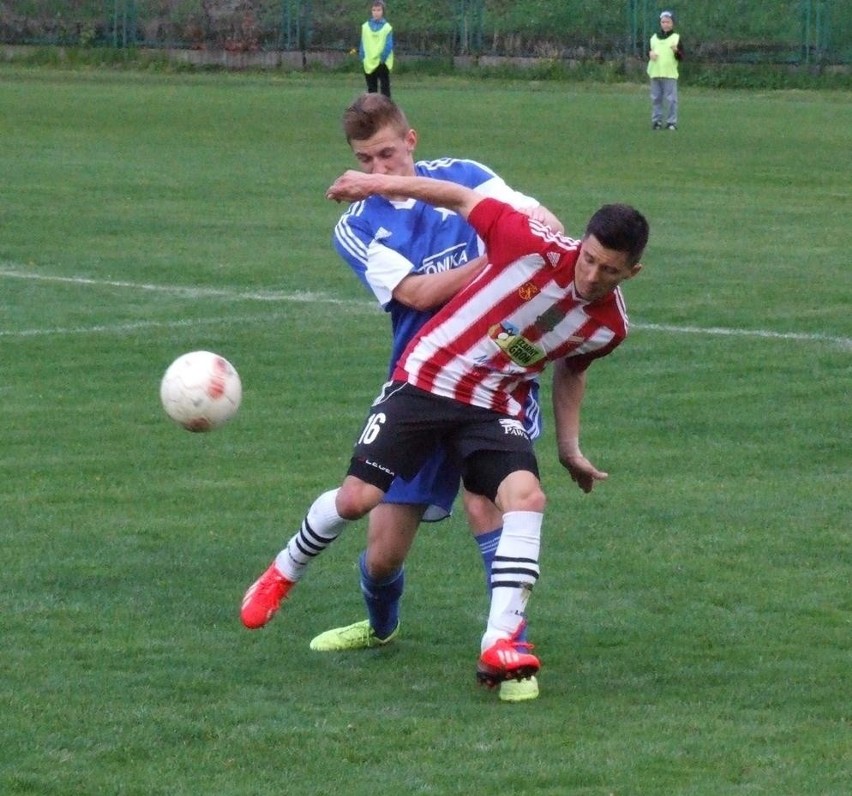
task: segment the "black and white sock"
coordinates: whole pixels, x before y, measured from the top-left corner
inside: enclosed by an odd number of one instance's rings
[[[539,562],[540,539],[543,514],[539,512],[517,511],[505,513],[502,533],[492,566],[491,585],[491,604],[486,631],[482,640],[482,650],[487,649],[499,639],[513,636],[525,618],[526,604],[540,573]]]
[[[275,560],[276,568],[289,580],[294,582],[299,580],[310,562],[327,548],[340,534],[346,526],[348,521],[340,517],[336,509],[335,500],[338,490],[334,489],[325,493],[315,500],[301,524],[300,530],[290,539],[287,545],[278,555]]]

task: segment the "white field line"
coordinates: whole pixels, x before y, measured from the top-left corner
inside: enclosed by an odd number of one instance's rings
[[[103,325],[46,328],[40,329],[26,329],[13,331],[0,329],[0,338],[29,338],[49,336],[83,335],[100,333],[113,334],[131,333],[146,329],[179,328],[193,328],[214,324],[220,327],[237,324],[242,325],[260,321],[266,322],[286,319],[282,313],[275,313],[242,317],[236,316],[189,319],[177,319],[170,321],[141,321]]]
[[[0,264],[0,278],[18,279],[107,288],[113,288],[162,293],[190,298],[219,298],[237,301],[308,303],[319,303],[345,306],[367,311],[376,311],[372,302],[335,298],[321,293],[273,291],[238,291],[223,289],[159,285],[112,280],[101,280],[79,277],[65,277],[33,273],[19,270],[7,264]],[[769,330],[714,327],[699,327],[646,323],[632,323],[631,328],[635,330],[663,332],[673,334],[694,334],[706,336],[733,336],[805,342],[826,343],[852,349],[852,338],[815,333],[779,332]],[[211,323],[223,324],[223,318],[162,321],[141,321],[123,324],[64,327],[24,330],[0,330],[0,337],[26,337],[94,333],[115,333],[130,332],[147,328],[186,327]],[[242,318],[227,318],[224,323],[238,322],[245,323],[257,320],[257,316]]]
[[[106,288],[120,288],[141,291],[165,293],[190,298],[219,298],[239,300],[278,302],[282,301],[307,303],[314,302],[337,304],[347,304],[356,303],[349,300],[332,298],[322,294],[299,291],[294,292],[256,291],[240,292],[223,289],[180,286],[171,286],[111,280],[100,280],[78,277],[65,277],[33,273],[7,268],[0,265],[0,277],[33,281],[39,281]]]
[[[631,329],[665,332],[679,334],[697,334],[709,336],[736,336],[806,342],[820,342],[838,345],[844,348],[852,348],[852,338],[815,333],[777,332],[769,330],[714,327],[693,327],[662,324],[640,323],[630,323]]]

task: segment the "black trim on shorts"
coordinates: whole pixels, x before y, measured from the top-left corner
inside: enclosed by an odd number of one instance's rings
[[[388,491],[396,475],[378,464],[369,460],[353,456],[350,461],[350,465],[347,474],[354,476],[365,482],[374,486],[380,489],[384,492]]]
[[[464,460],[462,467],[462,480],[466,489],[470,492],[484,496],[494,502],[500,485],[507,476],[517,471],[528,471],[539,477],[537,461],[533,451],[513,451],[481,450],[472,454]]]

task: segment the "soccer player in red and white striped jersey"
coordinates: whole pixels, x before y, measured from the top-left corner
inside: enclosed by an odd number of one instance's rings
[[[478,680],[492,687],[505,680],[530,677],[539,670],[539,659],[518,642],[529,594],[538,579],[541,530],[545,503],[531,441],[518,418],[529,385],[550,360],[555,362],[553,398],[559,460],[584,492],[608,476],[584,457],[579,446],[580,412],[588,364],[613,350],[627,335],[627,318],[619,285],[642,270],[639,261],[649,237],[646,218],[629,205],[605,205],[591,217],[581,241],[562,236],[505,204],[457,184],[426,178],[349,172],[341,176],[326,192],[329,199],[358,201],[374,194],[420,200],[464,216],[485,242],[489,264],[415,335],[372,408],[355,447],[346,478],[338,489],[326,492],[313,503],[300,528],[269,569],[247,591],[242,611],[267,622],[314,557],[331,543],[351,520],[360,519],[378,504],[396,476],[411,477],[436,448],[443,447],[461,464],[464,487],[493,501],[503,513],[503,530],[492,568],[491,605],[477,668]]]
[[[574,280],[581,251],[590,259],[594,242],[583,249],[582,242],[565,237],[495,201],[479,201],[468,218],[487,243],[489,264],[484,272],[451,300],[439,315],[429,322],[403,355],[392,377],[433,393],[516,416],[520,413],[531,376],[540,373],[549,361],[566,357],[581,357],[584,368],[593,359],[611,352],[627,335],[627,317],[620,289],[616,286],[603,292],[589,285],[584,288],[593,295],[592,300],[579,292]],[[640,269],[637,263],[627,275],[631,276]]]

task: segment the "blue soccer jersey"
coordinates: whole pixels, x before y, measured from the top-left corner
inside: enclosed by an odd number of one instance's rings
[[[380,196],[373,196],[350,205],[334,229],[334,245],[338,252],[391,317],[392,343],[389,373],[410,340],[436,310],[420,311],[397,302],[392,295],[395,288],[408,274],[425,274],[443,271],[463,265],[484,253],[483,244],[471,226],[459,214],[414,200],[392,201]],[[432,459],[411,482],[397,477],[385,497],[385,502],[430,505],[425,519],[441,519],[449,513],[459,487],[459,470],[445,461],[442,455]],[[415,164],[416,175],[455,182],[521,209],[539,206],[537,201],[511,188],[489,168],[475,161],[445,158],[432,161],[420,161]],[[541,433],[537,384],[532,392],[533,399],[525,408],[527,430],[534,439]]]

